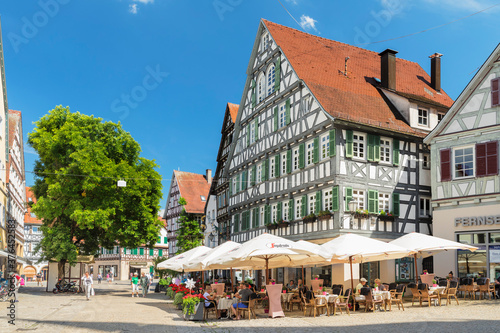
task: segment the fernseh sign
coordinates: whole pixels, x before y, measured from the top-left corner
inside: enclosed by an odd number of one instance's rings
[[[500,225],[500,215],[491,215],[489,216],[479,216],[463,217],[459,217],[455,218],[455,227],[460,227],[458,226],[467,227],[475,226],[488,225]]]

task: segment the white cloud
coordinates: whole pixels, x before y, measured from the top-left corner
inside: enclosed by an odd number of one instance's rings
[[[130,4],[129,7],[129,12],[133,14],[137,14],[138,10],[137,4]]]
[[[497,1],[489,0],[462,0],[458,1],[454,0],[422,0],[427,3],[435,6],[439,5],[443,7],[474,12],[482,10],[488,7],[493,5]]]
[[[300,25],[301,25],[303,29],[314,29],[316,32],[317,30],[315,24],[318,22],[312,18],[311,17],[306,15],[302,15],[300,18]]]
[[[143,4],[154,3],[154,0],[132,0],[135,2],[139,2]]]
[[[285,1],[294,5],[297,5],[298,4],[298,0],[287,0]]]

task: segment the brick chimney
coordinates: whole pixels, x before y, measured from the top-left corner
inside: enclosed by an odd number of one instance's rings
[[[206,178],[208,184],[209,182],[209,185],[212,181],[212,170],[210,169],[206,169]]]
[[[442,54],[436,53],[428,57],[431,58],[431,87],[435,90],[439,92],[441,91],[441,60]]]
[[[396,90],[396,57],[397,51],[391,49],[387,49],[382,52],[378,54],[381,58],[381,85],[385,88],[393,90]]]

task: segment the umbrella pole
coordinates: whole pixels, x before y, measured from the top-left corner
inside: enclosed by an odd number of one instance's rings
[[[418,283],[418,277],[417,262],[417,255],[415,252],[414,257],[415,273],[415,283],[419,284]]]
[[[304,267],[302,264],[302,272],[303,286],[307,285],[306,284],[304,273]]]
[[[353,312],[355,312],[355,307],[354,298],[355,300],[354,293],[353,277],[352,262],[352,256],[350,256],[349,259],[350,266],[351,284],[351,294],[353,298],[352,297]],[[346,301],[349,302],[349,300]]]
[[[265,259],[266,263],[266,276],[265,278],[266,284],[269,284],[268,277],[269,279],[268,269],[269,271],[268,266],[268,258]]]
[[[230,270],[231,286],[231,287],[234,291],[233,280],[233,270],[231,266]]]
[[[204,275],[204,271],[200,272],[202,273],[202,283],[201,283],[203,290],[205,289],[204,286],[204,280],[205,282]]]

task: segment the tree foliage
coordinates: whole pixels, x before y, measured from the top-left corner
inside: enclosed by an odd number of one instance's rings
[[[162,224],[157,217],[161,195],[161,178],[157,171],[155,162],[140,157],[140,146],[128,132],[124,131],[119,123],[103,122],[101,118],[70,112],[69,107],[58,106],[36,122],[34,130],[28,135],[28,143],[38,153],[39,158],[35,163],[35,184],[32,189],[38,201],[33,207],[33,212],[43,220],[42,232],[44,237],[41,243],[42,260],[56,259],[61,263],[74,263],[78,254],[96,254],[100,246],[110,249],[116,245],[133,248],[145,243],[151,247],[155,244]],[[128,186],[118,188],[116,182],[120,179],[126,179]]]
[[[182,253],[201,245],[203,240],[204,236],[200,228],[199,223],[194,217],[194,215],[187,213],[184,207],[187,203],[183,197],[179,198],[179,203],[182,207],[182,209],[178,222],[180,226],[176,232],[177,236],[177,245],[179,249],[177,253],[178,254]]]

